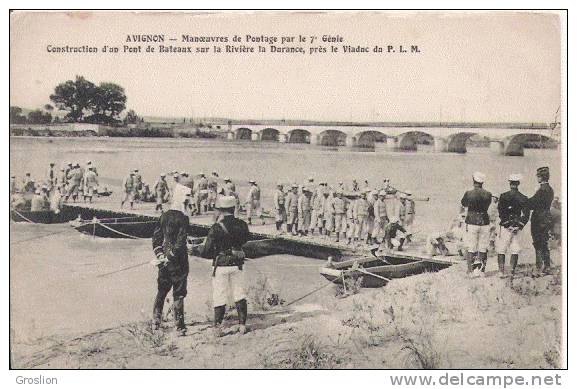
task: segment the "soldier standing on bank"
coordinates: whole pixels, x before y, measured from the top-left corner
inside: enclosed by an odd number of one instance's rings
[[[285,194],[283,191],[283,186],[281,182],[277,183],[277,188],[274,194],[273,199],[273,203],[275,210],[275,221],[277,233],[282,234],[282,225],[287,219],[286,211],[285,206]]]
[[[473,188],[465,193],[461,201],[461,205],[467,209],[466,224],[466,232],[467,252],[466,256],[467,264],[467,274],[471,274],[473,270],[473,266],[475,259],[477,255],[481,263],[481,270],[484,275],[487,259],[487,251],[489,244],[489,240],[490,230],[488,210],[492,200],[491,193],[482,188],[485,179],[485,175],[479,172],[473,173]]]
[[[549,273],[551,264],[549,247],[548,246],[549,235],[551,230],[552,220],[550,209],[554,196],[554,192],[548,182],[550,174],[548,167],[542,167],[537,170],[537,179],[540,185],[536,192],[532,197],[528,199],[528,208],[532,211],[531,220],[531,233],[535,250],[536,262],[536,270],[545,274]]]
[[[162,313],[165,299],[169,291],[173,289],[173,309],[176,329],[178,336],[183,336],[187,333],[184,318],[184,299],[187,294],[187,279],[189,270],[188,255],[186,243],[189,224],[189,219],[184,213],[184,202],[186,195],[186,190],[179,191],[175,189],[170,209],[162,214],[153,235],[152,241],[153,249],[158,260],[151,262],[158,267],[158,289],[153,310],[153,318],[155,329],[159,329],[162,319]]]
[[[246,324],[248,311],[247,304],[246,282],[243,268],[245,255],[241,247],[248,241],[250,233],[247,224],[234,216],[237,200],[235,196],[218,196],[216,206],[221,215],[221,219],[210,228],[205,243],[198,246],[193,246],[192,253],[205,258],[211,258],[213,262],[212,283],[213,295],[215,336],[222,336],[222,324],[229,295],[233,297],[238,315],[239,326],[237,331],[241,334],[247,333]]]
[[[156,202],[155,211],[163,212],[163,204],[165,200],[168,196],[169,192],[168,184],[165,178],[166,174],[161,172],[159,180],[155,183],[154,187],[155,201]]]
[[[509,178],[510,191],[501,194],[498,201],[498,211],[500,222],[497,234],[497,243],[498,265],[501,276],[504,276],[505,270],[505,257],[508,250],[510,257],[511,274],[514,274],[518,261],[519,254],[521,250],[520,239],[519,234],[529,220],[529,213],[527,209],[527,197],[518,190],[522,176],[519,174],[511,174]]]

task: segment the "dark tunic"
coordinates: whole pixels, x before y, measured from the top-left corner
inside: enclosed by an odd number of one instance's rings
[[[490,221],[489,220],[488,209],[491,203],[492,197],[491,193],[482,188],[475,188],[466,192],[465,193],[461,201],[461,206],[468,208],[465,222],[466,224],[483,226],[485,225],[489,225]]]
[[[230,249],[241,249],[244,244],[248,241],[250,234],[247,223],[242,220],[238,219],[231,215],[227,215],[221,221],[228,231],[228,235],[223,229],[219,223],[215,223],[210,229],[204,244],[199,246],[193,250],[193,254],[206,258],[214,259],[220,254]]]
[[[165,255],[168,260],[167,264],[159,268],[158,281],[159,293],[166,295],[172,286],[174,298],[185,297],[187,293],[187,277],[189,269],[188,256],[186,243],[189,224],[189,219],[182,212],[175,210],[169,210],[161,215],[159,222],[153,234],[152,242],[154,253],[158,257]]]
[[[527,204],[528,198],[517,190],[511,190],[504,193],[499,197],[498,210],[500,221],[500,225],[506,228],[515,227],[521,229],[528,223],[530,211],[527,208]]]
[[[550,207],[554,197],[554,191],[548,183],[542,183],[534,195],[528,199],[528,208],[532,211],[531,220],[531,231],[534,247],[539,248],[546,249],[547,243],[549,238],[549,234],[552,224],[552,218],[550,210]]]

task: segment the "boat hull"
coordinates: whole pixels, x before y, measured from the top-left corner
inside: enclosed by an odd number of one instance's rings
[[[65,223],[70,221],[74,219],[78,216],[74,212],[68,211],[62,211],[58,213],[58,214],[50,210],[42,211],[34,211],[14,210],[10,210],[10,218],[15,222],[39,223],[40,224],[50,224]]]

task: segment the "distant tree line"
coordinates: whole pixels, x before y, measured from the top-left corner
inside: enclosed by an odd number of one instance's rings
[[[81,76],[76,76],[74,80],[68,80],[57,85],[50,96],[50,100],[58,110],[66,112],[62,120],[57,116],[51,115],[54,108],[51,104],[46,104],[43,109],[36,109],[23,116],[22,108],[15,106],[10,106],[10,124],[48,124],[53,122],[78,123],[89,123],[109,125],[135,124],[143,121],[132,109],[121,120],[120,115],[125,109],[127,98],[123,87],[112,82],[103,82],[97,85]]]

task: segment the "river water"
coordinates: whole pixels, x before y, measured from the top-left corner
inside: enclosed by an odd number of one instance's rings
[[[486,188],[496,194],[508,190],[507,176],[511,173],[521,173],[525,177],[520,190],[530,196],[537,186],[535,169],[546,164],[551,170],[551,184],[558,194],[561,188],[561,152],[554,150],[526,150],[524,157],[495,156],[486,148],[471,148],[467,154],[434,153],[430,148],[423,147],[417,152],[361,152],[340,148],[326,148],[311,145],[180,139],[42,138],[12,137],[10,141],[10,171],[20,178],[29,170],[34,178],[43,178],[50,160],[59,166],[68,161],[83,164],[89,159],[97,166],[102,183],[115,190],[118,197],[122,179],[131,169],[139,168],[145,181],[152,184],[161,172],[177,170],[193,174],[215,170],[223,177],[228,175],[235,181],[242,196],[246,195],[248,179],[254,179],[261,184],[265,209],[270,207],[274,186],[277,181],[302,183],[310,176],[326,180],[333,185],[342,180],[349,185],[353,178],[375,184],[387,176],[398,189],[411,190],[416,196],[429,196],[430,202],[417,202],[416,231],[422,233],[445,228],[457,212],[462,194],[471,187],[471,174],[478,169],[487,175]],[[147,266],[101,278],[97,275],[150,260],[151,254],[150,242],[101,239],[92,240],[64,226],[18,224],[11,224],[11,306],[13,335],[21,341],[59,333],[78,333],[148,317],[155,290],[155,271]],[[285,256],[274,256],[253,261],[249,267],[253,283],[258,272],[264,272],[280,294],[288,300],[316,287],[324,282],[318,274],[315,260]],[[195,260],[191,264],[189,298],[186,303],[187,313],[207,312],[206,302],[210,299],[209,265]],[[527,231],[523,236],[525,248],[520,262],[532,262],[530,239]],[[63,230],[61,234],[17,244],[21,240]],[[326,303],[330,294],[326,289],[321,295]]]
[[[520,189],[530,196],[537,186],[535,171],[539,166],[549,166],[551,170],[551,184],[558,194],[561,188],[561,152],[554,150],[526,150],[524,157],[495,156],[488,148],[469,148],[468,154],[436,153],[424,145],[418,152],[366,152],[352,151],[346,148],[326,148],[304,144],[282,144],[270,142],[229,142],[216,140],[117,138],[20,138],[12,137],[10,143],[11,173],[21,176],[28,170],[35,177],[43,177],[51,160],[58,166],[67,161],[83,164],[90,159],[97,166],[102,183],[117,189],[130,169],[139,168],[145,181],[153,184],[161,172],[174,171],[186,171],[192,174],[216,170],[221,177],[230,176],[240,189],[241,197],[247,192],[249,179],[254,179],[260,184],[264,198],[264,206],[270,208],[274,186],[277,181],[302,183],[310,176],[327,181],[334,186],[340,179],[349,185],[354,178],[361,182],[368,178],[370,185],[379,185],[384,177],[389,177],[396,188],[412,191],[415,196],[430,197],[430,201],[417,203],[417,217],[427,225],[437,228],[447,225],[455,215],[463,192],[471,186],[471,173],[482,170],[487,176],[485,187],[496,195],[508,189],[507,176],[512,173],[521,173],[525,178]]]

